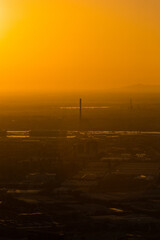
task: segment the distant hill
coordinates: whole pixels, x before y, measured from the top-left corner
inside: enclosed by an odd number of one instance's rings
[[[160,93],[160,85],[156,84],[158,85],[150,84],[133,84],[135,85],[130,85],[121,87],[117,87],[109,89],[108,92],[115,93],[133,93],[131,92],[136,93]]]
[[[134,84],[136,85],[131,85],[126,87],[125,89],[124,87],[124,91],[139,92],[147,92],[154,93],[154,92],[158,93],[159,92],[160,94],[160,85],[156,85],[148,84],[149,85],[145,84]]]

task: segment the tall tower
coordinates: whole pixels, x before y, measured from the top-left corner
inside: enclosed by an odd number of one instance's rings
[[[133,108],[133,102],[131,97],[130,99],[130,109],[132,112]]]
[[[80,121],[82,118],[82,99],[80,97]]]

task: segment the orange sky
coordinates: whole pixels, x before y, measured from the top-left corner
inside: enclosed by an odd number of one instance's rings
[[[148,84],[160,84],[160,0],[65,0],[0,0],[0,74],[1,92],[20,91],[59,91],[103,89],[116,88],[139,83]]]

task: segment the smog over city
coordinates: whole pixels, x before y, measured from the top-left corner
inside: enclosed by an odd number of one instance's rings
[[[160,0],[145,1],[131,0],[53,0],[0,0],[0,240],[48,240],[52,239],[57,240],[160,240],[160,99]]]

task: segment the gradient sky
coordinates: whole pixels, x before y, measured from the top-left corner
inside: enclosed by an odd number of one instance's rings
[[[97,90],[121,87],[139,83],[146,84],[160,84],[160,0],[0,0],[0,91],[6,92],[15,91],[61,91],[84,90]]]

